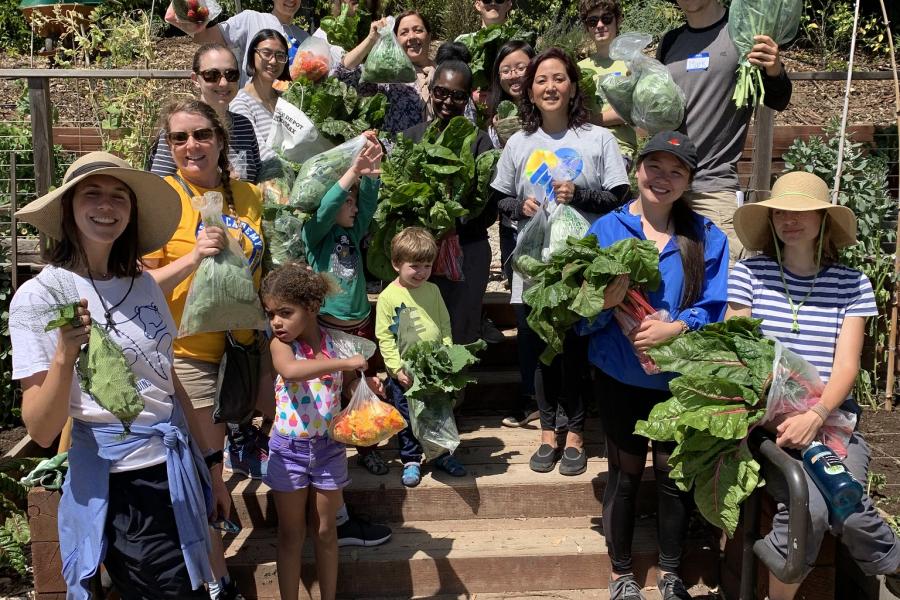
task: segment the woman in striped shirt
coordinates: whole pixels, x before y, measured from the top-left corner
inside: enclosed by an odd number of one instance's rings
[[[730,276],[727,317],[746,316],[762,319],[762,331],[814,365],[826,386],[818,403],[808,411],[783,417],[774,430],[778,446],[802,452],[815,438],[831,411],[842,409],[858,413],[860,407],[849,397],[859,371],[866,317],[878,315],[871,284],[865,274],[838,263],[838,250],[856,243],[856,220],[849,208],[830,204],[828,185],[816,175],[795,171],[781,177],[774,185],[770,200],[743,206],[734,214],[735,231],[748,250],[761,250],[763,255],[737,262]],[[900,565],[900,542],[878,513],[869,497],[863,496],[862,508],[849,515],[844,522],[830,521],[827,502],[808,476],[810,524],[806,561],[811,570],[826,530],[839,536],[866,575],[894,574]],[[779,503],[771,531],[764,539],[774,549],[786,557],[788,545],[788,514],[783,486],[775,477],[767,477],[767,487]],[[854,432],[848,444],[845,465],[858,481],[866,482],[870,449],[860,434]],[[792,600],[801,584],[782,582],[769,573],[769,599]]]
[[[228,156],[232,176],[240,180],[253,183],[257,181],[261,163],[259,147],[253,125],[246,117],[228,110],[229,104],[235,97],[238,92],[239,66],[233,52],[223,45],[216,43],[202,45],[193,56],[191,80],[198,86],[201,100],[213,108],[228,130],[229,138]],[[165,132],[163,127],[149,158],[149,170],[162,177],[176,174],[177,168],[165,138]]]

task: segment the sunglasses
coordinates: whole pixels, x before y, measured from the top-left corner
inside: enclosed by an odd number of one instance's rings
[[[223,76],[227,82],[231,83],[239,81],[240,74],[237,69],[225,69],[224,71],[217,69],[208,69],[199,71],[199,75],[205,82],[213,84],[219,82]]]
[[[212,140],[215,135],[215,130],[212,128],[201,128],[191,131],[171,131],[166,134],[166,139],[172,144],[178,146],[186,144],[189,138],[193,138],[196,142],[204,142]]]
[[[270,49],[266,48],[257,48],[255,51],[259,56],[265,60],[273,60],[277,63],[283,63],[287,62],[288,56],[286,52],[280,51],[274,51]]]
[[[615,20],[615,16],[611,14],[607,13],[600,16],[594,16],[588,17],[583,21],[585,25],[591,28],[595,28],[598,24],[602,22],[606,26],[612,24]]]
[[[494,6],[498,6],[508,3],[506,2],[510,0],[481,0],[482,4],[485,7]]]
[[[232,534],[238,534],[241,530],[241,526],[227,519],[221,519],[209,525],[214,529],[227,533]]]
[[[469,93],[461,90],[451,90],[441,86],[434,86],[431,91],[434,98],[439,101],[445,101],[449,99],[454,103],[459,105],[468,103]]]

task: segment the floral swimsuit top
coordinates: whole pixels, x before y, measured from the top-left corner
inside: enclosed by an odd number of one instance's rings
[[[281,435],[292,438],[327,437],[331,421],[341,411],[342,372],[338,372],[305,381],[285,381],[281,375],[277,376],[275,384],[275,396],[276,406],[274,428]],[[308,344],[296,340],[291,343],[296,361],[314,359],[316,353]],[[336,357],[333,339],[324,329],[320,329],[322,354],[330,358]]]

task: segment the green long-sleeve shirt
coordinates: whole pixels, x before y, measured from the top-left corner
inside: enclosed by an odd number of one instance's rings
[[[308,263],[317,272],[326,272],[332,275],[341,288],[341,292],[326,298],[320,312],[341,320],[358,320],[367,317],[371,309],[367,298],[361,251],[359,247],[360,241],[367,232],[377,206],[380,180],[368,177],[362,177],[359,184],[358,211],[353,227],[349,228],[340,227],[334,221],[346,200],[347,192],[336,182],[322,199],[318,209],[303,226],[302,234]]]

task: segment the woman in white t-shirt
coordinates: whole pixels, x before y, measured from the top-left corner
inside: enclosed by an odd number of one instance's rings
[[[745,249],[762,251],[761,255],[737,262],[729,278],[727,318],[741,316],[762,319],[761,330],[815,366],[826,387],[812,409],[778,418],[772,424],[778,446],[801,453],[819,435],[820,429],[833,411],[844,410],[858,413],[860,409],[850,396],[859,372],[867,317],[878,315],[871,283],[863,273],[839,264],[838,250],[856,243],[856,220],[850,208],[831,204],[828,183],[809,172],[790,172],[777,179],[769,200],[745,205],[735,212],[733,226]],[[826,531],[840,538],[865,575],[886,575],[889,589],[900,590],[900,579],[896,574],[900,561],[900,542],[867,495],[863,496],[861,506],[842,520],[829,515],[828,503],[808,475],[810,526],[808,533],[805,576],[813,567]],[[785,485],[779,477],[766,475],[766,487],[779,503],[766,544],[782,556],[787,556],[789,542],[788,513]],[[847,445],[844,465],[858,481],[866,482],[870,455],[868,445],[858,432],[853,432]],[[801,584],[781,582],[770,572],[768,597],[774,600],[792,600]]]
[[[176,330],[160,287],[140,266],[139,256],[162,246],[174,232],[180,217],[180,201],[172,188],[156,175],[134,169],[113,155],[97,151],[80,158],[67,171],[60,187],[18,211],[17,216],[55,241],[48,267],[17,290],[10,307],[14,378],[22,381],[22,418],[32,438],[45,448],[54,442],[70,416],[73,421],[69,466],[58,515],[63,572],[70,598],[89,598],[88,583],[102,561],[122,597],[207,598],[203,584],[212,577],[208,556],[210,544],[208,524],[229,514],[230,498],[221,477],[221,451],[212,452],[196,426],[193,410],[172,369],[172,344]],[[119,350],[133,376],[112,400],[102,381],[113,367],[88,361],[82,346],[97,343],[100,329]],[[118,417],[102,406],[121,406],[123,396],[138,410]],[[59,318],[64,304],[74,311],[58,329],[44,330]],[[206,449],[206,465],[199,449]]]

